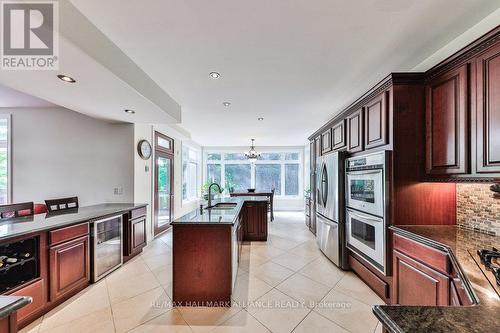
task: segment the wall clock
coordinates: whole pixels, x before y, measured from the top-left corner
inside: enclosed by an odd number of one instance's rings
[[[145,160],[148,160],[151,156],[152,152],[152,148],[150,143],[146,140],[140,140],[137,147],[138,153],[141,158]]]

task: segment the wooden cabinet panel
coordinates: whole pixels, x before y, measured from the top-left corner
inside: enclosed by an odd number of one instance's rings
[[[394,296],[393,300],[396,304],[405,305],[417,305],[440,306],[446,306],[449,302],[449,280],[448,276],[444,275],[421,263],[414,260],[398,251],[394,251],[393,262]]]
[[[54,245],[66,241],[80,237],[89,234],[89,223],[82,223],[80,224],[74,225],[62,228],[48,232],[50,236],[49,240],[49,244]]]
[[[16,333],[18,332],[17,321],[17,315],[15,311],[14,313],[12,313],[8,316],[0,319],[0,332],[3,333]]]
[[[322,133],[321,138],[321,153],[324,154],[329,152],[332,151],[332,130],[331,128]]]
[[[140,249],[146,245],[146,219],[145,217],[137,219],[131,221],[131,246],[132,252],[140,251]]]
[[[42,311],[46,304],[47,303],[45,290],[46,286],[44,278],[39,280],[28,285],[10,294],[10,295],[15,296],[28,296],[32,297],[32,303],[29,304],[17,311],[17,317],[18,323],[22,321],[29,316],[34,315]]]
[[[346,147],[346,137],[345,124],[345,120],[342,120],[342,121],[338,123],[332,127],[332,150],[339,150]]]
[[[386,92],[383,92],[364,106],[364,137],[365,149],[371,149],[388,143],[387,121],[388,122],[387,96]]]
[[[477,173],[500,172],[500,44],[498,44],[488,51],[477,57],[476,64],[476,125],[477,131],[476,135],[477,169]]]
[[[463,174],[468,172],[468,148],[467,144],[468,126],[468,100],[467,96],[468,86],[468,71],[467,64],[457,69],[446,73],[434,79],[426,85],[426,170],[428,174]]]
[[[243,209],[244,239],[250,241],[267,241],[267,202],[254,202],[252,203],[245,203],[245,207]]]
[[[321,156],[321,137],[318,137],[314,139],[314,144],[315,150],[314,148],[315,156],[317,157]]]
[[[54,301],[63,296],[89,283],[90,276],[89,253],[89,236],[83,236],[83,237],[51,247],[49,260],[50,268],[49,272],[50,276],[50,300]]]
[[[347,124],[348,128],[347,135],[347,150],[352,153],[355,152],[359,152],[363,150],[363,133],[362,108],[347,117]]]

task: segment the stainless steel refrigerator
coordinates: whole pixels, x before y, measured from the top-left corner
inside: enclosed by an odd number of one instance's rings
[[[335,152],[317,158],[316,165],[316,205],[317,229],[316,239],[320,250],[334,263],[341,268],[348,269],[347,256],[347,252],[345,244],[345,200],[344,189],[345,175],[344,171],[345,159],[345,152]]]

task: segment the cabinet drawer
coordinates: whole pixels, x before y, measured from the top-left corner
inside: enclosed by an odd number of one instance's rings
[[[449,259],[447,253],[442,252],[402,236],[395,234],[394,237],[394,249],[399,251],[415,259],[420,261],[433,268],[439,271],[447,274],[451,274],[451,264]]]
[[[17,311],[17,317],[18,323],[29,316],[38,312],[44,308],[46,303],[45,290],[46,289],[44,279],[41,279],[11,294],[13,296],[28,296],[32,298],[32,303],[29,304]]]
[[[87,235],[89,232],[89,225],[90,224],[86,223],[79,224],[55,230],[49,232],[50,237],[49,240],[49,244],[52,245],[58,244],[62,242],[68,241],[79,237]]]
[[[147,210],[146,207],[140,207],[142,208],[135,209],[130,212],[130,219],[135,219],[146,215],[147,214]]]

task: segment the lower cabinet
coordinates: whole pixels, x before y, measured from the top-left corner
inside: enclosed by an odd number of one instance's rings
[[[394,302],[401,305],[416,305],[439,306],[445,306],[449,304],[449,277],[409,257],[398,251],[394,251],[393,255],[394,265],[393,269],[394,293]]]
[[[89,236],[87,235],[79,238],[50,247],[49,263],[50,267],[49,271],[50,281],[50,300],[54,301],[66,295],[71,292],[79,289],[89,284],[90,276],[89,243]]]
[[[243,210],[244,237],[245,240],[252,241],[267,241],[267,211],[268,207],[267,202],[263,201],[264,202],[257,202],[245,203]]]
[[[22,322],[22,321],[31,316],[37,316],[38,313],[43,310],[47,302],[45,288],[47,287],[46,282],[42,277],[34,282],[10,294],[12,296],[28,296],[32,298],[32,302],[24,307],[17,311],[17,319],[18,323]]]
[[[147,245],[146,232],[146,209],[137,209],[129,213],[130,218],[126,220],[126,215],[124,215],[124,238],[123,236],[124,262],[130,259],[141,252],[143,247]]]
[[[17,320],[16,311],[8,316],[0,319],[0,332],[3,333],[16,333],[18,332],[17,325]]]

